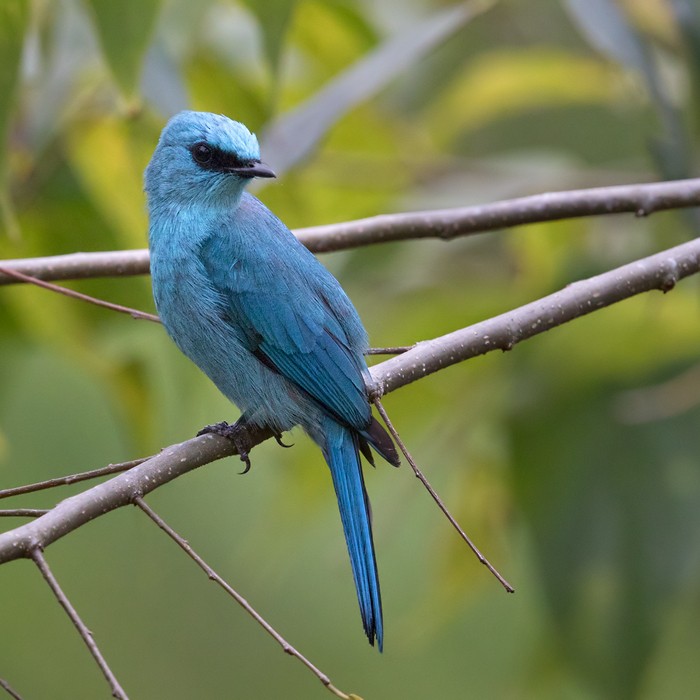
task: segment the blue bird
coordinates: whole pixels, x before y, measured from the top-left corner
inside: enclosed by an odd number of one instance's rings
[[[162,322],[176,344],[242,412],[239,421],[231,427],[224,423],[208,427],[237,441],[243,425],[269,429],[276,436],[298,425],[319,445],[332,475],[366,636],[381,649],[383,644],[382,608],[370,518],[370,509],[360,461],[360,452],[373,464],[370,446],[392,465],[398,466],[399,458],[392,440],[372,415],[368,397],[369,372],[363,356],[368,347],[367,335],[356,311],[337,281],[270,210],[243,189],[252,178],[275,176],[261,161],[257,139],[245,126],[222,115],[187,111],[175,115],[166,125],[144,176],[149,210],[149,242],[154,299]],[[244,443],[238,451],[249,467]]]

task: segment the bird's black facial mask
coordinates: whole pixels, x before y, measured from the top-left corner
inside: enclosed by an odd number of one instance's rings
[[[274,178],[275,174],[269,167],[257,160],[242,160],[236,154],[211,145],[201,140],[189,147],[193,159],[198,166],[204,169],[230,174],[235,174],[240,177],[249,178],[259,177]]]

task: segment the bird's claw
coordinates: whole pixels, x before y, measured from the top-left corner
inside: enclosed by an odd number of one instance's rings
[[[244,425],[238,422],[231,424],[223,421],[218,423],[206,426],[197,433],[197,436],[208,434],[214,434],[219,435],[231,441],[234,445],[238,453],[240,460],[245,463],[245,467],[241,474],[246,474],[251,468],[251,462],[249,457],[250,441],[247,430]]]
[[[245,466],[242,472],[239,472],[240,475],[246,474],[250,471],[251,467],[251,462],[248,453],[240,448],[238,448],[240,460],[244,462]]]
[[[277,433],[273,435],[273,436],[276,441],[278,445],[284,448],[289,448],[293,447],[293,443],[289,444],[287,444],[282,441],[282,437],[281,433]]]

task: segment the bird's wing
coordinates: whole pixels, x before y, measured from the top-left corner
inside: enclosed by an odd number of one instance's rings
[[[294,239],[286,241],[283,250],[261,246],[262,242],[253,237],[245,250],[228,248],[228,237],[216,236],[202,251],[201,259],[211,280],[219,293],[222,304],[222,318],[234,327],[249,349],[260,361],[298,386],[340,422],[360,430],[366,429],[371,417],[363,375],[366,367],[359,347],[366,343],[364,331],[352,306],[337,282],[313,256]]]
[[[343,335],[334,332],[335,320],[328,311],[322,318],[309,318],[307,309],[298,308],[290,312],[289,307],[279,319],[280,323],[266,332],[259,346],[259,351],[274,365],[275,369],[302,389],[319,403],[332,415],[343,423],[359,429],[365,429],[369,421],[370,413],[362,372],[363,368],[357,357],[353,356]],[[259,321],[267,305],[257,309],[249,302],[246,306],[247,316],[254,325]],[[285,300],[277,299],[278,303],[284,304]],[[290,335],[290,327],[294,329]]]

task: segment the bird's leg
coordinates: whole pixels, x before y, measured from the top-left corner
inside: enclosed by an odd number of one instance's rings
[[[245,467],[242,474],[246,473],[250,470],[251,466],[249,455],[249,451],[253,446],[251,442],[246,421],[242,415],[234,424],[230,424],[224,421],[214,424],[206,426],[197,433],[197,436],[208,434],[217,434],[231,441],[235,446],[240,458],[244,463]]]

